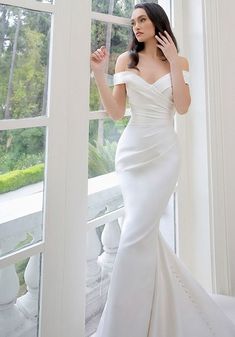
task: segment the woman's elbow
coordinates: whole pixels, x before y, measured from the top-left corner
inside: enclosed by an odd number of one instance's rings
[[[116,111],[114,114],[112,110],[112,112],[108,112],[108,114],[111,118],[111,119],[115,121],[119,120],[123,118],[125,114],[125,109],[121,109],[123,110]]]
[[[182,106],[177,107],[176,105],[176,111],[180,114],[186,114],[188,111],[191,104],[191,97],[189,97],[188,102]]]

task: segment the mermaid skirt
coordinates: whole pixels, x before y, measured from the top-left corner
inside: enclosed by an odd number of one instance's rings
[[[161,234],[159,227],[161,217],[175,188],[179,174],[181,157],[177,135],[171,126],[158,123],[158,127],[148,127],[130,122],[124,131],[119,141],[116,156],[116,170],[122,191],[125,209],[125,215],[121,233],[120,242],[114,265],[106,303],[95,337],[210,337],[214,336],[223,337],[235,337],[235,326],[194,278],[190,272],[174,253]]]

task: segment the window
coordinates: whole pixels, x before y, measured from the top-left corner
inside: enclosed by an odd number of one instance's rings
[[[66,336],[66,331],[74,329],[79,336],[83,336],[84,322],[82,311],[85,305],[82,301],[85,291],[83,287],[85,252],[84,239],[86,235],[85,215],[87,184],[87,137],[88,130],[87,115],[89,80],[89,38],[90,8],[88,4],[70,0],[43,1],[27,0],[3,0],[0,6],[0,135],[0,250],[0,320],[4,323],[0,329],[3,336],[22,336]],[[79,41],[85,37],[83,44],[86,50],[81,58],[81,48],[78,43],[70,44],[71,39]],[[83,12],[78,25],[77,14]],[[76,318],[76,324],[70,324]]]
[[[0,233],[1,249],[0,284],[1,312],[4,316],[4,310],[8,313],[1,329],[4,335],[13,335],[13,331],[18,329],[27,318],[33,322],[30,327],[23,329],[26,335],[31,328],[36,334],[38,328],[41,269],[41,254],[43,246],[43,204],[47,134],[49,115],[47,108],[48,96],[48,84],[49,52],[51,40],[51,12],[49,7],[44,11],[46,7],[39,3],[32,2],[29,8],[13,6],[6,4],[0,4],[0,24],[1,28],[0,45],[0,145]],[[12,321],[12,314],[19,318]],[[16,262],[11,262],[12,257]],[[10,286],[7,282],[11,279]],[[8,309],[9,302],[12,303]]]
[[[115,255],[118,245],[124,211],[121,193],[115,176],[114,159],[117,142],[129,119],[130,114],[128,103],[125,118],[115,122],[107,117],[100,101],[93,78],[89,79],[89,44],[92,50],[103,44],[109,49],[110,55],[107,79],[111,87],[116,57],[127,48],[130,35],[129,19],[135,0],[92,1],[92,14],[89,2],[70,0],[43,1],[29,0],[3,0],[0,6],[0,191],[0,244],[1,248],[0,265],[0,317],[8,310],[8,316],[2,329],[4,334],[13,334],[16,329],[23,337],[30,332],[26,329],[31,329],[32,335],[64,337],[71,329],[79,336],[91,335],[95,331],[104,305]],[[174,206],[170,203],[171,233],[174,228]],[[170,16],[170,0],[161,1]],[[87,263],[86,285],[83,284],[85,259]],[[84,311],[86,311],[86,332],[84,332]],[[20,319],[15,321],[12,312]],[[6,281],[12,280],[11,287]],[[88,183],[88,203],[86,196]],[[90,101],[88,96],[90,82]],[[90,113],[86,110],[90,104]]]

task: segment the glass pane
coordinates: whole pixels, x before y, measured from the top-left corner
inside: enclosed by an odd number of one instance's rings
[[[113,84],[113,75],[115,71],[115,65],[118,55],[127,50],[129,41],[130,41],[131,31],[130,27],[122,26],[110,23],[106,23],[94,20],[92,21],[91,50],[93,51],[100,47],[100,46],[105,45],[108,51],[110,56],[107,65],[106,74],[107,72],[107,83],[111,88]],[[98,110],[103,109],[102,103],[101,103],[96,84],[94,78],[91,78],[90,85],[90,111],[94,111]]]
[[[88,174],[89,178],[88,187],[88,220],[91,220],[123,207],[123,199],[118,183],[115,171],[115,157],[117,145],[119,139],[128,122],[130,117],[125,117],[120,120],[114,122],[111,118],[95,120],[91,120],[89,126],[89,164],[88,168],[89,170]]]
[[[11,245],[7,246],[0,254],[5,254],[41,240],[42,236],[42,213],[43,191],[44,169],[45,145],[45,135],[46,131],[45,127],[0,131],[0,207],[1,211],[0,216],[0,240],[11,241]]]
[[[1,336],[30,336],[34,337],[38,336],[39,314],[40,285],[41,263],[41,255],[37,255],[20,261],[14,265],[11,265],[4,268],[0,269],[0,316],[5,319],[1,319]]]
[[[51,14],[47,13],[34,11],[5,5],[0,5],[0,28],[1,26],[0,42],[0,119],[22,118],[39,116],[46,114],[47,100],[48,74],[48,61],[51,18]]]
[[[103,0],[99,1],[95,0],[92,0],[92,11],[115,15],[123,17],[129,17],[131,10],[132,10],[134,1],[132,0],[126,0],[122,1],[118,0],[109,0],[111,1]]]
[[[107,23],[101,22],[96,20],[92,20],[91,33],[91,50],[93,51],[103,45],[106,47],[110,55],[107,66],[107,72],[112,75],[114,72],[115,67],[116,59],[118,55],[127,50],[131,35],[131,27],[118,25],[117,24]]]
[[[108,118],[104,120],[103,119],[95,120],[90,121],[89,128],[89,178],[96,177],[96,176],[106,174],[115,170],[115,156],[117,143],[122,133],[128,122],[129,117],[125,117],[122,119],[114,122],[112,119]]]
[[[122,133],[128,122],[129,117],[124,117],[122,120],[114,121],[110,118],[95,120],[91,120],[89,126],[89,188],[89,197],[88,220],[90,220],[108,213],[123,206],[122,198],[120,193],[116,196],[110,190],[110,195],[107,193],[114,183],[115,178],[115,156],[117,143]],[[118,55],[126,50],[129,42],[129,37],[131,32],[130,27],[122,26],[110,23],[105,23],[94,20],[92,22],[92,36],[91,47],[93,51],[102,45],[106,45],[110,56],[107,66],[107,82],[110,87],[113,87],[112,79],[115,67],[116,59]],[[103,108],[94,79],[91,79],[90,86],[90,111],[102,110]]]
[[[128,18],[130,17],[133,10],[134,6],[136,3],[147,2],[153,2],[158,3],[161,5],[158,0],[141,1],[135,0],[109,0],[111,1],[103,0],[99,1],[95,0],[92,0],[92,11],[97,12],[99,12],[107,14]]]

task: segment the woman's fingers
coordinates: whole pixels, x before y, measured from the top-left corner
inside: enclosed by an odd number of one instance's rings
[[[174,43],[171,37],[167,31],[165,29],[164,33],[165,33],[167,37],[170,42]]]
[[[101,56],[98,52],[94,52],[92,55],[92,59],[94,59],[96,61],[102,61],[103,60],[103,56]]]
[[[161,45],[164,45],[164,41],[156,35],[155,34],[155,39],[156,37],[157,41],[161,43]],[[159,45],[159,44],[158,43],[158,45]]]
[[[102,60],[103,58],[103,57],[98,51],[94,51],[96,52],[94,53],[99,60]]]
[[[161,33],[159,33],[161,37],[164,41],[165,43],[169,43],[169,40]]]
[[[104,46],[101,46],[103,47],[97,49],[97,50],[92,53],[92,57],[96,60],[98,61],[102,61],[106,55],[106,50]]]
[[[91,57],[91,61],[98,62],[99,60],[99,59],[96,55],[92,54]]]
[[[91,54],[91,57],[94,59],[99,60],[100,59],[100,55],[97,53],[95,52]]]
[[[103,57],[104,56],[104,52],[100,49],[98,49],[94,52],[97,54],[98,54]]]
[[[160,37],[157,35],[155,35],[155,38],[159,41],[160,41],[162,45],[163,45],[167,44],[171,42],[169,38],[165,36],[160,32],[159,33]]]

